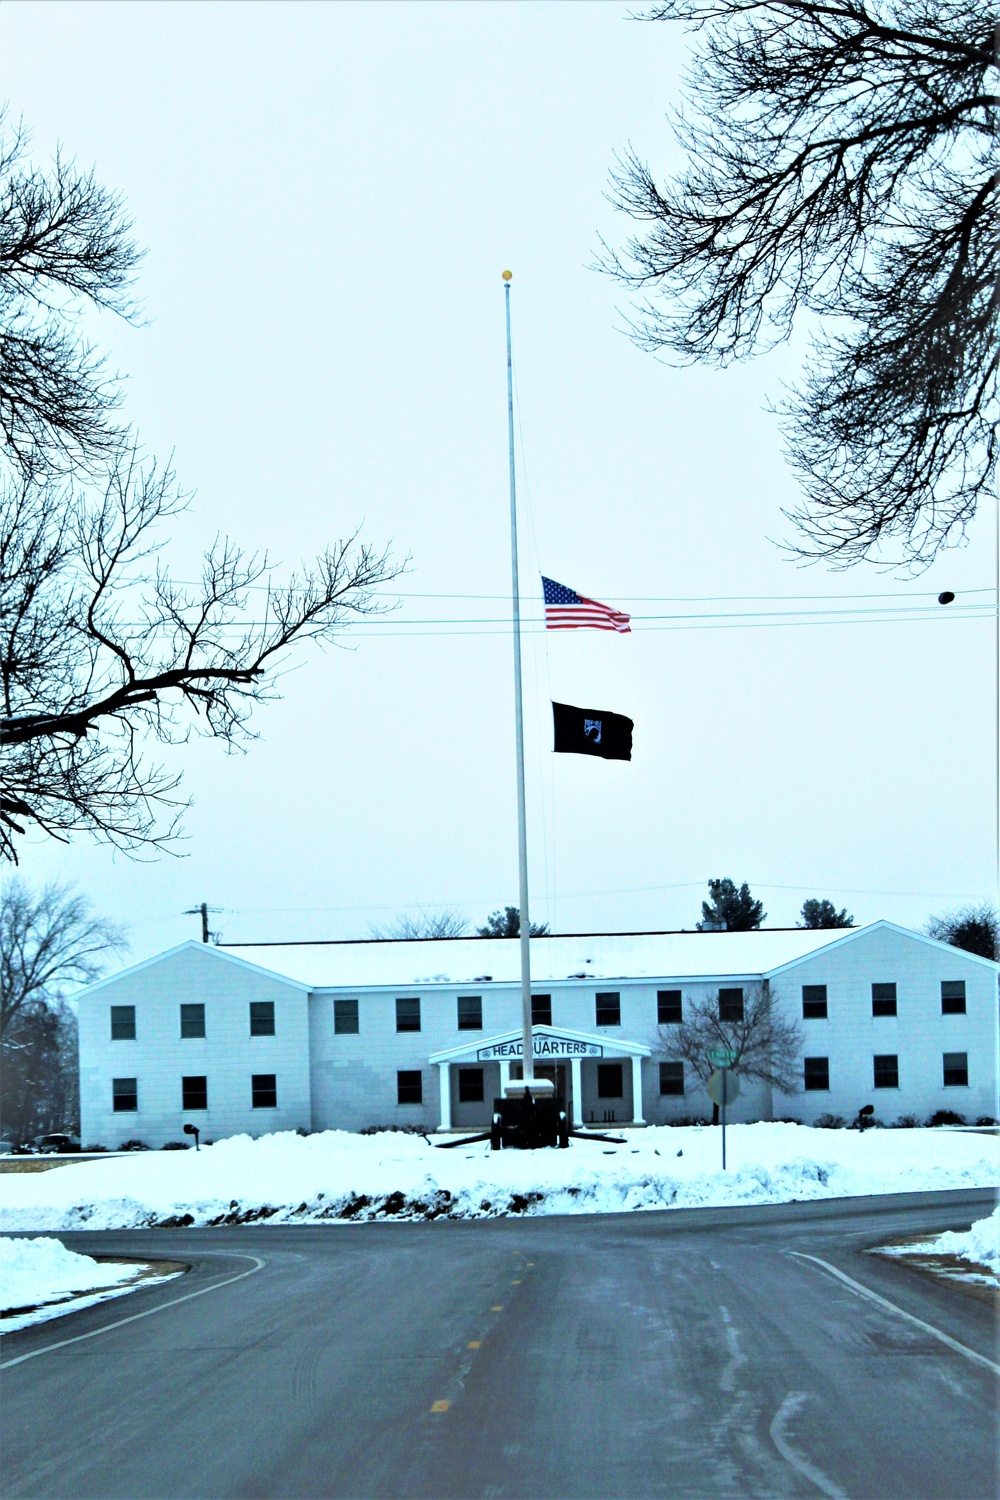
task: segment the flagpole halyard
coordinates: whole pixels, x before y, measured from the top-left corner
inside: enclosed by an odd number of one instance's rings
[[[530,971],[530,924],[528,887],[522,693],[520,609],[517,528],[510,301],[511,271],[504,271],[507,367],[510,519],[511,541],[516,752],[519,880],[521,997],[522,1007],[522,1088],[534,1086],[532,1016]]]

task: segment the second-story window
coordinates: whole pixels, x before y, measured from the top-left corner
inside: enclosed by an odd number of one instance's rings
[[[551,995],[546,994],[532,995],[532,1025],[552,1025],[552,1012]]]
[[[965,980],[959,981],[941,981],[941,1008],[942,1014],[966,1014],[966,985]]]
[[[742,987],[719,988],[719,1020],[725,1022],[742,1022],[744,1018],[744,993]]]
[[[457,1029],[462,1030],[482,1030],[482,999],[478,996],[459,996],[457,1002]]]
[[[804,1020],[828,1019],[827,985],[802,985],[802,1015]]]
[[[275,1036],[275,1007],[272,1001],[250,1002],[250,1037],[261,1036]]]
[[[599,992],[596,996],[596,1025],[600,1027],[617,1027],[621,1025],[620,992]]]
[[[129,1005],[111,1006],[111,1040],[136,1040],[136,1023],[135,1006]]]
[[[180,1007],[180,1035],[182,1039],[204,1039],[206,1034],[205,1025],[205,1007],[203,1003],[182,1003]]]
[[[334,1034],[359,1034],[359,1003],[357,998],[334,999]]]
[[[897,1015],[897,987],[895,982],[872,984],[872,1017],[888,1017]]]
[[[663,1025],[667,1024],[676,1025],[682,1024],[682,991],[678,989],[657,991],[657,1014],[658,1024]]]
[[[420,998],[397,998],[395,1003],[396,1007],[396,1032],[420,1032],[421,1025]]]

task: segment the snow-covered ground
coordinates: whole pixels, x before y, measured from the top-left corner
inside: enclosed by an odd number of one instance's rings
[[[993,1285],[1000,1285],[1000,1206],[990,1217],[973,1223],[968,1231],[947,1231],[929,1241],[889,1247],[882,1252],[900,1256],[914,1256],[920,1258],[948,1256],[969,1263],[969,1279]]]
[[[0,1227],[11,1232],[253,1222],[353,1222],[387,1218],[486,1217],[516,1213],[590,1213],[777,1202],[933,1189],[989,1187],[1000,1183],[996,1137],[927,1130],[830,1131],[789,1124],[757,1123],[728,1129],[728,1172],[721,1172],[721,1130],[701,1127],[656,1127],[627,1133],[625,1145],[573,1141],[569,1150],[490,1153],[487,1143],[441,1151],[419,1136],[388,1132],[363,1136],[335,1130],[303,1138],[293,1133],[227,1139],[200,1151],[141,1153],[34,1175],[0,1175]]]
[[[141,1284],[164,1280],[170,1276],[147,1277],[147,1265],[99,1262],[88,1256],[70,1251],[58,1240],[50,1238],[1,1238],[0,1243],[0,1331],[5,1333],[135,1289]]]

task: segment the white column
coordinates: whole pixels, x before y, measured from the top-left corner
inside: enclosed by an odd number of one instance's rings
[[[642,1105],[642,1079],[641,1070],[642,1058],[634,1054],[631,1059],[632,1067],[633,1115],[633,1124],[645,1124]]]
[[[500,1098],[506,1097],[506,1092],[507,1086],[510,1080],[510,1063],[505,1059],[501,1059],[499,1063],[500,1073]]]
[[[572,1112],[572,1125],[574,1129],[581,1128],[583,1123],[582,1118],[582,1068],[581,1059],[577,1056],[571,1056],[570,1062],[571,1070]]]
[[[440,1100],[440,1121],[439,1130],[444,1131],[451,1130],[450,1063],[439,1063]]]

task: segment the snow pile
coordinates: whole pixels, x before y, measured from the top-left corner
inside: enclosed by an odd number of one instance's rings
[[[0,1238],[0,1313],[8,1313],[15,1309],[25,1309],[63,1299],[77,1292],[93,1291],[122,1283],[125,1270],[120,1264],[102,1264],[88,1256],[68,1251],[59,1240],[48,1238],[24,1239]]]
[[[790,1124],[760,1123],[728,1128],[728,1172],[721,1172],[721,1130],[701,1127],[656,1127],[628,1132],[625,1145],[573,1140],[569,1150],[490,1153],[487,1143],[441,1151],[419,1136],[388,1132],[363,1136],[335,1130],[303,1138],[289,1131],[256,1139],[240,1135],[195,1152],[141,1153],[40,1174],[4,1174],[0,1179],[0,1222],[7,1231],[124,1228],[258,1222],[354,1222],[379,1219],[477,1218],[519,1213],[591,1213],[776,1202],[935,1189],[989,1187],[1000,1179],[995,1142],[981,1135],[921,1130],[828,1131]]]
[[[951,1255],[971,1262],[991,1272],[995,1276],[1000,1275],[1000,1206],[990,1217],[973,1223],[970,1229],[964,1232],[946,1231],[932,1241],[908,1247],[909,1253]]]

